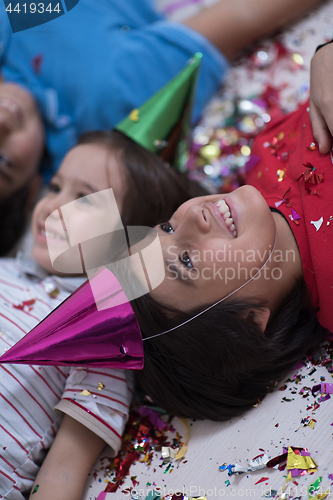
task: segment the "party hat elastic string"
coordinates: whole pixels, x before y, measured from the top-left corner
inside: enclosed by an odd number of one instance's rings
[[[277,231],[275,225],[275,237],[273,246],[271,251],[268,257],[264,263],[258,271],[252,277],[239,287],[235,290],[202,311],[195,315],[191,318],[176,326],[170,329],[152,336],[141,339],[144,341],[152,339],[171,332],[181,327],[195,319],[208,311],[217,305],[221,303],[237,292],[243,288],[253,280],[262,270],[266,265],[270,259],[275,249],[276,244],[277,240]]]

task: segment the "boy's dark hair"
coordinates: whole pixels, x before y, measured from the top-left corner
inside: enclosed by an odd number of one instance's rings
[[[10,198],[0,202],[0,254],[1,256],[5,255],[12,250],[19,239],[21,237],[26,226],[27,218],[27,203],[29,196],[29,184],[26,184]]]
[[[14,250],[25,230],[27,226],[29,215],[35,201],[36,200],[31,199],[30,190],[31,181],[33,183],[34,175],[18,191],[3,200],[0,200],[0,256],[3,256]],[[41,163],[43,166],[40,173],[42,174],[44,169],[46,169],[51,163],[50,155],[45,148],[42,155]]]
[[[152,398],[155,405],[160,406],[172,414],[192,418],[207,418],[213,420],[227,420],[248,410],[274,388],[277,381],[284,377],[309,350],[319,345],[324,339],[327,333],[318,323],[315,312],[311,304],[304,280],[302,278],[263,332],[247,312],[252,307],[262,308],[264,304],[247,303],[234,301],[221,303],[175,331],[144,342],[144,354],[145,364],[142,372],[137,372],[137,378],[144,391]],[[193,311],[189,314],[173,313],[170,320],[170,312],[147,295],[132,302],[144,339],[166,330],[190,318],[199,311]]]
[[[112,151],[118,154],[125,167],[127,189],[123,203],[122,219],[123,225],[138,225],[153,226],[162,221],[168,220],[177,208],[183,203],[194,196],[208,194],[204,190],[196,189],[185,176],[166,166],[163,159],[145,149],[120,132],[113,131],[94,131],[83,134],[80,138],[78,144],[103,144]],[[112,178],[109,183],[112,187]]]

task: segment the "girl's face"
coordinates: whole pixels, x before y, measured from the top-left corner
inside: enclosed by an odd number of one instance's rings
[[[163,252],[166,276],[162,284],[152,292],[153,297],[159,302],[183,311],[187,311],[214,303],[231,293],[253,276],[263,265],[270,254],[274,244],[276,228],[274,218],[266,202],[259,192],[253,186],[244,186],[226,195],[215,195],[195,198],[186,202],[175,212],[170,221],[157,227]],[[280,265],[271,259],[265,266],[258,279],[253,280],[245,287],[234,295],[239,298],[253,295],[263,298],[268,292],[273,279],[280,278],[280,271],[275,269]]]
[[[105,209],[99,204],[85,196],[112,188],[119,212],[121,213],[124,196],[126,192],[126,183],[124,169],[116,155],[111,153],[104,146],[96,144],[84,144],[73,148],[64,159],[59,170],[51,181],[48,194],[38,202],[34,210],[32,222],[32,230],[34,241],[32,254],[34,259],[49,272],[54,273],[50,258],[48,245],[55,249],[59,248],[61,254],[61,249],[67,246],[59,216],[58,209],[75,200],[82,200],[75,204],[70,217],[71,234],[77,236],[78,241],[84,241],[85,237],[90,230],[105,224]],[[98,246],[97,251],[106,253],[108,249]],[[48,217],[47,234],[46,231],[45,222]],[[103,192],[100,198],[103,202]]]

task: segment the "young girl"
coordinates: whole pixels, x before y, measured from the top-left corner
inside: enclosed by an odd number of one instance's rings
[[[252,151],[262,159],[248,174],[248,184],[227,195],[216,195],[189,200],[178,209],[170,220],[158,227],[165,263],[166,277],[163,283],[147,297],[142,297],[133,304],[145,338],[176,328],[170,332],[144,342],[145,354],[145,367],[138,377],[146,391],[158,405],[173,413],[190,417],[224,420],[241,413],[258,403],[310,348],[318,345],[325,337],[326,329],[333,331],[332,307],[333,303],[333,270],[331,258],[333,252],[332,199],[333,173],[331,155],[321,155],[313,138],[307,102],[299,110],[275,123],[258,136]]]
[[[0,496],[8,499],[19,499],[30,490],[46,451],[57,435],[55,443],[37,480],[39,487],[33,498],[79,498],[88,472],[100,451],[108,443],[116,454],[120,446],[122,432],[126,421],[132,393],[132,382],[129,374],[118,370],[90,370],[70,368],[0,365],[1,422],[0,427],[1,452],[0,457]],[[48,193],[37,205],[33,213],[32,228],[34,240],[33,252],[34,262],[20,254],[17,259],[0,259],[0,340],[3,351],[15,343],[82,283],[85,278],[48,276],[55,271],[51,264],[46,240],[57,242],[59,234],[46,234],[45,220],[52,213],[64,205],[93,193],[112,187],[124,224],[153,224],[156,216],[163,217],[189,196],[174,172],[166,168],[162,160],[147,151],[119,132],[89,132],[81,138],[79,145],[69,152],[50,184]],[[84,218],[76,221],[76,226],[83,220],[81,231],[85,232],[90,206],[83,203]],[[155,179],[164,176],[163,188],[168,188],[168,196]],[[145,198],[139,194],[147,189]],[[64,414],[59,433],[57,432]]]

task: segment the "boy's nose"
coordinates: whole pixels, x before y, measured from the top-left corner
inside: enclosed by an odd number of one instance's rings
[[[200,205],[191,205],[186,212],[182,222],[182,226],[183,230],[189,232],[193,237],[198,236],[201,234],[207,234],[210,230],[210,224],[207,209]]]

